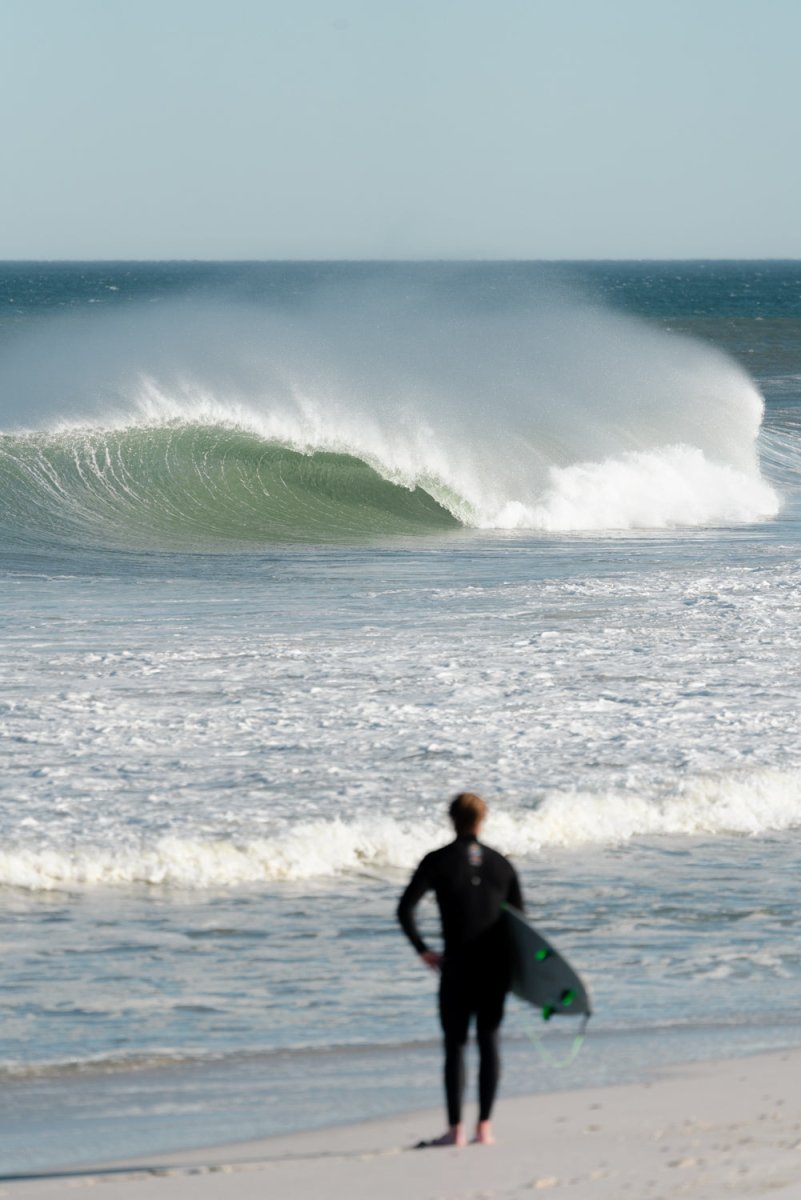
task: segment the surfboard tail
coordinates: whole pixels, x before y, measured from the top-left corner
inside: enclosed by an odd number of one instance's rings
[[[589,1019],[591,1008],[588,993],[581,979],[571,966],[547,940],[527,922],[523,914],[510,905],[504,904],[503,908],[511,959],[511,991],[523,1000],[540,1009],[544,1020],[549,1020],[556,1015],[583,1016]]]

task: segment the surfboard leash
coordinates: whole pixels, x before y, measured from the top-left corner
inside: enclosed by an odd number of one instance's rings
[[[558,1059],[549,1051],[544,1042],[543,1034],[535,1030],[525,1012],[521,1009],[521,1019],[524,1033],[535,1047],[543,1060],[548,1066],[557,1069],[564,1069],[570,1066],[576,1059],[586,1039],[586,1032],[591,1013],[586,1013],[582,1017],[578,1033],[574,1037],[571,1047],[564,1058]]]

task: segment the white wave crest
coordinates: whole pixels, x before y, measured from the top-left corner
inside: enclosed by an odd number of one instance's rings
[[[507,503],[491,521],[492,528],[535,529],[551,532],[603,530],[656,529],[700,525],[735,525],[775,516],[781,507],[776,492],[761,478],[710,460],[697,448],[678,445],[651,452],[631,452],[620,458],[597,463],[589,462],[550,470],[550,482],[540,502],[531,508],[518,502]]]
[[[625,793],[562,793],[549,795],[535,811],[527,813],[522,822],[509,812],[493,814],[493,833],[502,849],[524,857],[552,847],[577,847],[590,844],[613,844],[655,836],[752,836],[801,826],[801,772],[758,771],[739,774],[712,775],[693,780],[677,793],[661,800]]]
[[[414,831],[387,818],[373,821],[304,821],[272,837],[238,841],[173,836],[157,839],[151,844],[121,848],[89,847],[71,851],[24,849],[0,852],[0,885],[47,890],[69,886],[110,886],[142,883],[192,888],[204,888],[270,881],[311,879],[379,867],[405,866],[427,850],[436,836],[432,826],[422,826]]]
[[[301,822],[271,837],[239,841],[173,837],[158,839],[151,844],[120,848],[89,846],[68,850],[9,847],[0,854],[0,885],[41,891],[74,887],[113,887],[143,884],[192,889],[226,888],[266,882],[321,879],[338,875],[391,872],[410,869],[424,854],[447,839],[447,830],[429,819],[416,823],[381,817],[374,820]],[[494,807],[487,829],[486,840],[514,858],[527,859],[553,848],[579,848],[590,845],[614,845],[634,839],[664,836],[750,836],[801,826],[801,772],[760,772],[699,778],[673,796],[660,800],[624,793],[551,793],[534,809]]]

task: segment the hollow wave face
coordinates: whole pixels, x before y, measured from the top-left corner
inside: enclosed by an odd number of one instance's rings
[[[307,454],[262,439],[249,431],[221,426],[170,424],[117,430],[93,430],[8,437],[0,441],[0,490],[7,497],[3,521],[10,534],[24,526],[28,536],[38,540],[109,545],[128,548],[213,546],[307,540],[318,541],[448,530],[459,523],[421,487],[400,487],[386,480],[364,461],[351,455],[323,451]]]
[[[760,520],[778,512],[778,496],[760,475],[756,446],[763,410],[762,397],[741,367],[713,348],[565,298],[532,301],[526,309],[479,311],[452,300],[362,288],[328,293],[292,312],[186,302],[143,312],[131,309],[97,317],[47,320],[11,345],[0,372],[6,431],[0,439],[0,500],[10,535],[135,547],[343,539],[471,528],[570,531],[736,524]]]

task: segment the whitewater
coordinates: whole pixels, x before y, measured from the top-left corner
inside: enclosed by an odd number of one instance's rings
[[[795,867],[801,834],[801,749],[798,744],[801,274],[795,264],[413,264],[9,264],[0,268],[0,532],[3,772],[0,781],[0,935],[6,954],[0,1063],[7,1100],[5,1159],[22,1169],[90,1157],[78,1113],[103,1114],[104,1146],[150,1150],[322,1123],[347,1071],[353,1117],[438,1102],[429,1060],[437,1035],[431,991],[393,925],[396,895],[417,859],[447,837],[444,805],[462,787],[484,793],[492,808],[486,839],[515,859],[535,918],[589,977],[599,1031],[568,1084],[622,1077],[649,1063],[792,1043],[801,956],[795,947]],[[510,1022],[509,1088],[552,1086],[556,1077],[525,1056]],[[48,1127],[46,1153],[30,1117]]]

